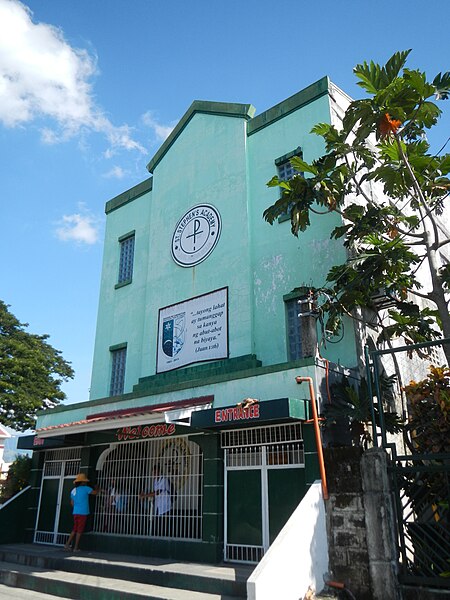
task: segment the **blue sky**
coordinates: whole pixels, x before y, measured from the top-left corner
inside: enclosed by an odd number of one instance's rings
[[[409,66],[423,69],[431,76],[450,69],[450,3],[445,0],[357,1],[352,0],[308,2],[297,0],[34,0],[22,3],[12,0],[0,0],[0,225],[1,277],[0,296],[22,322],[29,322],[29,332],[50,334],[50,341],[75,367],[76,379],[63,386],[70,403],[88,400],[101,268],[105,202],[149,176],[144,167],[194,99],[252,103],[259,113],[326,75],[354,98],[362,95],[351,72],[354,65],[365,60],[386,61],[394,51],[413,48]],[[445,115],[430,141],[437,150],[450,136],[450,103],[442,105]]]

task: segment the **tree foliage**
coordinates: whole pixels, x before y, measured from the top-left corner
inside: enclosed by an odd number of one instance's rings
[[[324,427],[331,428],[340,423],[347,427],[349,432],[348,438],[352,445],[367,448],[372,441],[371,431],[374,417],[376,426],[380,426],[380,406],[392,406],[395,394],[394,389],[396,381],[396,375],[387,376],[382,374],[379,382],[380,386],[381,402],[373,403],[373,415],[371,407],[373,400],[370,394],[366,379],[362,378],[357,385],[352,385],[347,377],[343,376],[341,380],[332,384],[330,388],[332,401],[324,405],[324,412],[325,420]],[[402,419],[392,410],[387,411],[383,410],[383,418],[386,429],[389,433],[398,433],[402,431],[403,423]]]
[[[36,413],[40,409],[53,407],[65,398],[65,394],[60,389],[61,384],[74,376],[74,372],[69,363],[62,358],[61,352],[52,347],[46,340],[50,336],[32,334],[26,331],[27,324],[21,324],[10,311],[5,303],[0,300],[0,423],[22,431],[33,427]]]
[[[409,407],[409,416],[407,430],[408,436],[407,440],[410,450],[426,454],[435,453],[450,453],[450,368],[432,366],[426,379],[418,382],[412,381],[404,388]]]
[[[6,479],[2,484],[0,491],[0,500],[4,502],[12,497],[28,485],[30,476],[32,459],[26,455],[18,455],[15,460],[11,464]]]
[[[342,239],[348,255],[346,262],[332,267],[322,288],[317,293],[323,292],[326,299],[324,306],[328,313],[327,329],[338,332],[343,314],[355,317],[367,313],[377,318],[371,323],[379,332],[378,343],[402,336],[407,344],[423,342],[442,336],[450,339],[450,319],[447,294],[450,290],[450,265],[440,263],[440,252],[449,241],[438,224],[450,192],[450,154],[432,154],[426,136],[427,130],[436,125],[441,112],[435,101],[448,100],[450,92],[450,73],[440,73],[431,81],[427,80],[425,73],[405,67],[410,50],[393,54],[384,66],[365,62],[354,69],[359,84],[368,94],[367,98],[351,102],[339,128],[327,123],[317,124],[311,132],[323,138],[326,153],[309,164],[298,157],[291,160],[293,167],[301,173],[285,183],[275,176],[267,185],[282,188],[282,197],[264,212],[265,219],[271,224],[280,215],[290,210],[292,233],[297,236],[310,226],[312,215],[334,212],[341,216],[341,222],[331,233],[331,238]],[[380,297],[380,290],[390,304],[387,321],[375,299]],[[431,282],[428,288],[423,288],[422,277],[425,268]],[[447,360],[450,365],[450,348],[447,344]]]

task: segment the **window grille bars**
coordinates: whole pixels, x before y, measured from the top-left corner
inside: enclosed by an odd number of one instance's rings
[[[111,373],[110,392],[110,396],[114,396],[122,394],[124,390],[125,374],[126,358],[127,348],[126,347],[111,351],[112,362]]]
[[[130,235],[130,236],[120,241],[120,260],[119,265],[118,284],[128,282],[132,280],[133,270],[134,251],[135,243],[135,235]]]
[[[109,449],[100,472],[98,482],[100,490],[96,503],[93,530],[99,533],[133,536],[193,539],[200,539],[202,530],[202,508],[203,468],[202,453],[199,446],[183,437],[167,439],[149,440],[116,444]]]
[[[274,426],[268,426],[256,427],[245,429],[229,430],[221,432],[221,442],[222,448],[255,446],[278,443],[301,441],[303,440],[302,430],[302,426],[300,422],[289,424],[282,424]]]
[[[225,554],[225,560],[231,562],[254,563],[258,563],[262,558],[264,554],[264,549],[260,546],[237,545],[231,544],[227,544]]]
[[[227,472],[234,470],[261,470],[261,481],[267,480],[267,470],[296,468],[305,466],[305,457],[301,422],[283,424],[224,431],[221,432],[221,444],[224,449],[225,473],[225,482],[227,482]],[[268,546],[268,542],[260,546],[241,544],[229,543],[227,529],[227,515],[226,513],[224,555],[224,561],[248,563],[256,563],[261,560]],[[265,495],[262,500],[263,521],[268,510],[267,504],[268,500]],[[262,484],[262,490],[267,484]]]
[[[81,447],[74,448],[65,448],[45,451],[42,484],[38,510],[34,540],[37,543],[62,545],[67,541],[68,533],[61,533],[57,531],[58,527],[61,507],[61,502],[67,500],[62,498],[63,486],[64,480],[75,477],[80,470],[81,458]],[[47,510],[46,504],[42,505],[42,496],[45,483],[46,480],[58,481],[57,495],[54,499],[56,506],[56,512],[54,516],[53,527],[53,531],[39,530],[38,528],[40,520],[40,510]]]

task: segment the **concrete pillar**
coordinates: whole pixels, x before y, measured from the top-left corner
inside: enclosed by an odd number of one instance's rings
[[[363,453],[361,460],[361,468],[367,539],[367,545],[369,560],[369,568],[373,600],[397,600],[401,598],[397,576],[398,570],[395,515],[392,495],[390,488],[387,467],[387,456],[385,450],[380,448],[372,448]]]
[[[343,583],[359,600],[373,600],[369,568],[369,560],[366,539],[366,528],[360,462],[363,449],[356,447],[342,447],[340,448],[324,448],[324,455],[326,464],[329,495],[326,505],[329,546],[330,579]],[[394,600],[388,596],[382,600]]]

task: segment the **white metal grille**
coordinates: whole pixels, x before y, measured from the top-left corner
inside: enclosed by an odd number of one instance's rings
[[[228,543],[227,523],[228,519],[226,510],[224,557],[226,561],[249,563],[256,563],[260,561],[268,547],[268,515],[267,474],[269,470],[304,467],[304,446],[302,436],[302,426],[300,422],[289,424],[283,424],[226,431],[221,432],[221,442],[224,449],[225,467],[225,479],[227,487],[227,472],[234,470],[245,470],[252,469],[261,471],[262,515],[262,532],[263,544],[259,546]]]
[[[221,432],[221,440],[222,448],[257,446],[287,442],[302,441],[302,426],[300,422],[290,424],[283,424],[272,426],[257,427],[245,429],[241,429],[225,431]]]
[[[230,448],[225,451],[225,463],[227,468],[240,467],[256,467],[260,468],[262,464],[262,448],[254,446],[256,447],[241,448],[241,447]]]
[[[235,562],[252,563],[258,563],[262,558],[264,554],[264,548],[261,546],[235,545],[231,544],[227,544],[225,551],[226,552],[225,559],[227,561]]]
[[[108,534],[193,539],[201,539],[202,511],[203,469],[202,452],[198,445],[184,437],[150,440],[113,444],[100,461],[101,466],[98,483],[101,491],[97,498],[94,520],[94,531]]]
[[[55,533],[53,532],[36,531],[34,539],[35,543],[48,544],[53,545],[55,542]]]
[[[227,449],[225,454],[226,468],[252,468],[250,467],[260,468],[264,463],[267,467],[284,466],[304,466],[304,450],[302,441],[290,443],[269,445],[264,448],[255,446],[246,448],[236,447]]]
[[[42,494],[45,484],[45,480],[51,479],[59,482],[55,497],[50,499],[56,501],[56,511],[54,516],[53,527],[52,531],[35,530],[34,541],[37,543],[62,545],[67,541],[68,534],[57,532],[61,507],[63,487],[65,479],[74,477],[80,471],[81,457],[81,447],[74,448],[65,448],[53,450],[49,450],[45,452],[45,460],[43,470],[43,476],[41,492],[39,502],[37,524],[39,523],[39,519],[40,511],[48,509],[42,503]]]
[[[49,462],[45,462],[44,466],[44,470],[43,473],[44,477],[60,477],[63,469],[64,463],[60,461],[51,461]]]
[[[64,448],[52,450],[47,450],[45,453],[45,462],[50,461],[59,461],[80,460],[81,456],[81,447],[75,447],[73,448]]]

